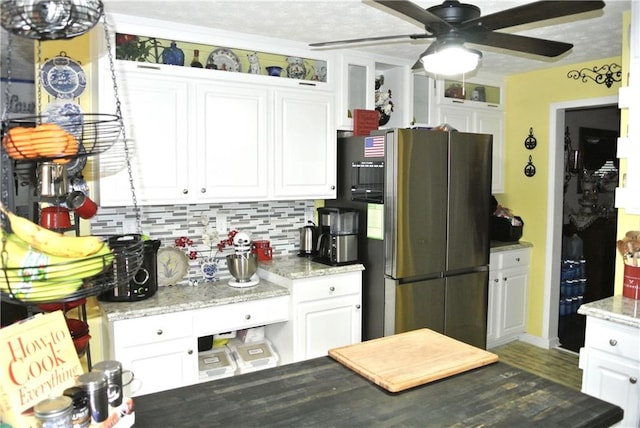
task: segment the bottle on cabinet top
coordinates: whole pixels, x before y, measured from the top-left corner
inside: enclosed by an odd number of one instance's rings
[[[194,55],[192,60],[190,64],[191,67],[202,68],[203,68],[203,66],[199,59],[199,50],[195,49],[197,50],[194,50]]]

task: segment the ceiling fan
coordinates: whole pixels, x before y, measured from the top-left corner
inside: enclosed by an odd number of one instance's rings
[[[420,57],[414,68],[422,67],[436,74],[463,74],[458,72],[448,73],[440,66],[456,62],[466,72],[474,69],[482,55],[479,51],[470,49],[463,46],[465,42],[554,58],[571,49],[573,44],[493,31],[504,28],[601,9],[605,5],[603,1],[588,0],[584,1],[575,0],[561,1],[539,1],[504,10],[482,17],[480,9],[476,5],[460,3],[456,0],[446,0],[441,4],[425,9],[407,0],[371,0],[422,23],[426,33],[374,37],[315,43],[310,44],[311,47],[321,47],[354,43],[398,39],[436,39]],[[474,64],[463,64],[460,54],[468,56]],[[452,50],[456,52],[455,57],[448,56]]]

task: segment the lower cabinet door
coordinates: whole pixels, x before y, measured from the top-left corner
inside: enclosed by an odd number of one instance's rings
[[[297,310],[298,327],[296,333],[296,360],[301,360],[314,358],[327,355],[329,349],[361,342],[361,311],[359,294],[337,298],[326,299],[300,303]]]
[[[190,338],[181,339],[124,348],[117,352],[114,358],[122,363],[123,369],[132,371],[135,379],[131,384],[127,392],[133,396],[143,395],[189,385],[196,382],[198,373],[197,360],[198,356],[196,343]]]
[[[583,377],[582,392],[596,397],[621,407],[624,411],[624,419],[619,425],[625,427],[640,427],[640,368],[637,362],[609,355],[601,351],[593,349],[582,349],[586,358],[583,370]]]

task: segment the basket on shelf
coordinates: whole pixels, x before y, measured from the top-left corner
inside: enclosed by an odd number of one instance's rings
[[[104,255],[98,255],[63,263],[52,264],[47,266],[30,266],[15,268],[0,266],[0,295],[3,300],[23,304],[36,304],[56,302],[68,302],[91,296],[96,296],[119,285],[128,284],[142,265],[143,259],[143,242],[141,235],[131,234],[104,237],[111,251]],[[83,273],[93,272],[99,270],[96,274],[83,278]],[[25,282],[25,274],[30,280]]]
[[[8,155],[13,159],[18,160],[38,162],[53,160],[63,163],[79,155],[89,156],[101,153],[111,148],[121,135],[122,127],[122,122],[119,116],[110,114],[92,113],[74,114],[70,121],[75,123],[72,127],[68,126],[61,127],[52,123],[47,123],[48,116],[30,116],[8,119],[3,122],[3,130],[2,143]]]
[[[45,40],[68,39],[81,35],[93,28],[103,14],[103,3],[99,0],[3,0],[0,6],[0,22],[7,31],[22,37],[38,40]]]

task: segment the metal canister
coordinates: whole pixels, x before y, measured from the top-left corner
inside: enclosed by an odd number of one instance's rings
[[[79,387],[87,393],[91,415],[94,422],[101,422],[107,419],[109,410],[108,393],[107,386],[108,384],[106,375],[102,372],[90,372],[80,375],[78,378]]]
[[[64,396],[59,397],[48,398],[40,402],[34,406],[34,415],[39,422],[41,428],[72,428],[72,416],[73,404],[71,398]]]
[[[92,368],[92,371],[103,372],[107,378],[107,387],[109,404],[114,407],[120,406],[122,403],[123,395],[122,366],[119,361],[111,360],[96,363]]]
[[[89,426],[91,422],[91,418],[87,393],[79,387],[73,387],[66,389],[63,393],[64,395],[72,399],[73,405],[73,409],[71,418],[73,428],[84,428]]]

